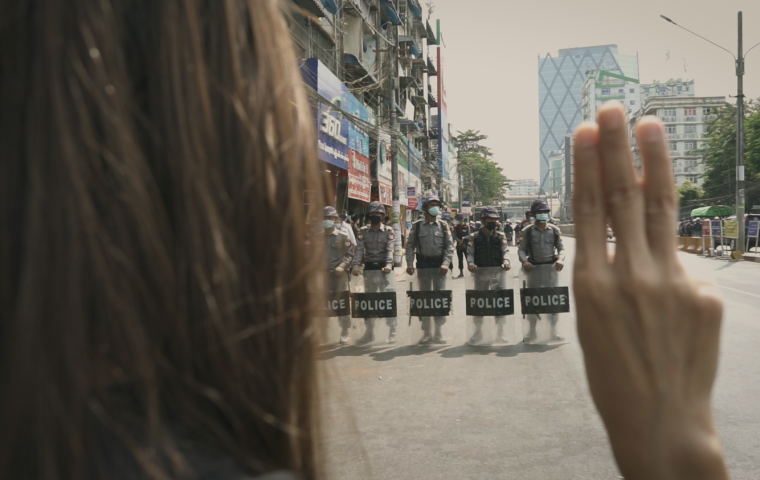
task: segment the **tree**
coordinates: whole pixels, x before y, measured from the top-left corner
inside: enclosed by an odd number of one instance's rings
[[[694,205],[697,201],[703,197],[704,193],[703,189],[697,185],[688,180],[678,187],[677,192],[679,196],[680,205],[685,206],[690,205]]]
[[[703,203],[713,205],[721,204],[734,205],[736,191],[736,106],[729,104],[718,111],[716,120],[710,125],[703,145],[698,151],[703,157],[705,168],[703,188],[704,192]],[[745,106],[745,203],[748,208],[754,204],[760,204],[760,109],[757,101],[749,101]]]
[[[503,169],[497,165],[491,160],[492,154],[491,150],[481,143],[489,137],[483,135],[478,131],[469,130],[465,132],[458,132],[456,139],[458,150],[458,170],[463,179],[463,183],[460,196],[464,198],[470,198],[473,204],[480,202],[484,205],[492,205],[504,200],[505,190],[510,181],[502,173]]]

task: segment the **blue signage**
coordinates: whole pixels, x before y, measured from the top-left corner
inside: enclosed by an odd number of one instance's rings
[[[751,238],[754,237],[758,237],[758,235],[760,228],[760,221],[751,221],[748,225],[748,230],[747,237]]]
[[[313,89],[322,97],[331,103],[318,101],[316,125],[318,140],[318,158],[347,171],[349,158],[348,149],[353,149],[369,158],[369,136],[362,125],[356,126],[340,110],[347,112],[366,122],[370,122],[369,112],[365,106],[349,92],[344,84],[323,64],[317,58],[304,60],[301,69],[305,84]]]
[[[711,220],[710,224],[711,226],[711,236],[715,237],[719,237],[722,235],[721,224],[721,220]]]

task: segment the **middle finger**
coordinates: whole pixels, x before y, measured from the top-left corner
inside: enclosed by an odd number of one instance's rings
[[[628,139],[627,120],[621,104],[617,102],[610,102],[601,107],[598,115],[599,133],[600,131],[599,150],[602,161],[603,181],[606,207],[617,233],[616,257],[642,259],[646,252],[645,248],[644,201],[641,184],[634,169]]]

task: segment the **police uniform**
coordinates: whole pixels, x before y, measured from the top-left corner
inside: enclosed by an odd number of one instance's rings
[[[429,291],[444,290],[446,283],[446,275],[440,275],[438,269],[442,266],[447,266],[451,264],[454,250],[454,242],[448,224],[439,218],[429,222],[424,218],[413,223],[407,242],[406,259],[408,267],[414,265],[415,258],[420,291]],[[441,343],[440,327],[446,322],[446,317],[434,317],[436,328],[436,339]],[[422,328],[428,337],[430,331],[430,317],[421,317]]]
[[[495,229],[488,235],[483,227],[477,232],[468,238],[467,253],[468,264],[477,266],[479,270],[473,271],[475,291],[506,289],[507,273],[503,269],[497,272],[491,271],[481,271],[482,268],[500,267],[505,264],[511,264],[509,254],[507,238],[503,231]],[[480,332],[484,317],[472,317],[476,328],[476,333],[470,341],[475,344],[481,339]],[[506,316],[500,316],[495,318],[498,330],[497,337],[504,337],[503,327],[506,323]]]
[[[543,231],[533,225],[528,225],[523,229],[518,253],[521,263],[528,262],[534,265],[552,265],[558,261],[564,261],[564,248],[559,227],[547,222],[546,227]],[[558,272],[553,268],[544,268],[539,271],[535,269],[527,273],[527,288],[554,287],[558,286]],[[528,315],[527,318],[530,324],[530,332],[527,336],[535,335],[536,324],[539,318],[537,315]],[[557,336],[555,330],[558,317],[557,314],[548,314],[553,334]]]
[[[357,242],[357,249],[353,261],[353,268],[357,268],[364,263],[364,271],[377,271],[387,267],[391,269],[391,273],[378,276],[364,277],[365,292],[385,292],[390,284],[388,275],[392,275],[393,263],[393,253],[395,237],[393,229],[381,223],[377,229],[367,226],[361,227]],[[368,342],[374,340],[373,328],[375,319],[364,319],[367,330],[366,337],[362,342]],[[390,329],[389,344],[395,342],[396,318],[390,318],[385,320]]]
[[[339,229],[336,225],[331,234],[323,231],[317,234],[316,240],[323,242],[326,256],[328,273],[327,282],[328,291],[331,293],[349,291],[348,278],[348,271],[353,259],[353,253],[350,239],[343,230]],[[350,316],[341,316],[338,320],[343,331],[342,336],[347,336],[351,323]],[[334,271],[339,267],[343,268],[346,272],[339,276],[334,275]]]

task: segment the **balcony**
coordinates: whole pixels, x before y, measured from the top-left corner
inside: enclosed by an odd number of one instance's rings
[[[695,116],[685,116],[684,119],[684,121],[689,122],[695,122],[697,121],[697,117]]]
[[[703,116],[703,121],[706,122],[710,122],[716,120],[717,116],[712,114],[711,115],[707,115]]]
[[[684,139],[699,139],[702,137],[700,133],[685,133],[683,136]]]
[[[677,122],[677,117],[665,116],[664,115],[661,119],[663,123],[672,123]]]
[[[679,140],[681,139],[681,135],[676,133],[672,133],[667,135],[668,140]]]

